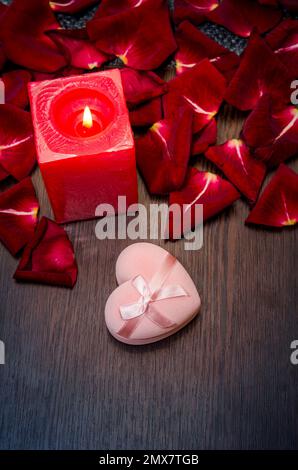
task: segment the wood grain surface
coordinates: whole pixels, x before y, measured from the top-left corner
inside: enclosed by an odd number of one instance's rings
[[[244,223],[249,207],[241,199],[230,209],[204,226],[204,247],[198,252],[184,251],[183,240],[175,243],[155,241],[178,257],[194,279],[202,298],[201,315],[178,334],[159,343],[140,347],[130,347],[119,343],[110,336],[104,325],[104,306],[109,295],[116,285],[114,268],[117,256],[131,241],[98,241],[95,236],[96,221],[82,222],[68,225],[66,229],[74,245],[79,267],[78,282],[73,291],[36,285],[17,285],[11,278],[18,263],[0,246],[0,338],[6,344],[6,366],[0,366],[0,449],[282,449],[298,449],[298,367],[290,364],[290,343],[298,337],[297,296],[297,230],[272,231],[246,227]],[[225,106],[220,116],[218,142],[238,136],[243,117]],[[40,198],[43,215],[51,215],[40,173],[36,169],[33,179]],[[141,180],[139,186],[140,202],[148,205],[151,201]],[[202,156],[195,163],[202,168],[207,168]],[[297,170],[297,160],[289,163]]]

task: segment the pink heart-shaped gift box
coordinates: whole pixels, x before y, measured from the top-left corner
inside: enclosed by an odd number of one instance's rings
[[[105,313],[105,319],[107,327],[112,336],[123,343],[135,345],[142,345],[152,343],[165,338],[175,333],[185,326],[198,314],[201,303],[200,297],[193,281],[185,269],[177,259],[164,249],[151,243],[136,243],[123,250],[116,263],[116,277],[119,285],[112,293],[106,302]]]

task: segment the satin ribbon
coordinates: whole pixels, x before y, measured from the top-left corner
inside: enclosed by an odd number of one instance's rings
[[[135,277],[132,281],[132,284],[140,295],[140,297],[137,302],[127,305],[120,306],[120,312],[121,316],[125,322],[124,326],[119,330],[118,334],[123,337],[129,338],[137,326],[139,322],[143,317],[145,315],[154,323],[163,328],[169,328],[173,327],[177,324],[169,319],[163,314],[159,312],[153,304],[158,301],[167,299],[188,296],[187,292],[179,285],[170,285],[163,287],[165,282],[176,262],[176,258],[168,253],[164,260],[160,269],[153,277],[149,283],[140,275]]]

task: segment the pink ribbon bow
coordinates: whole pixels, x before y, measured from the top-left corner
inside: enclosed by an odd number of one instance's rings
[[[131,282],[140,295],[140,297],[137,302],[127,305],[120,306],[120,312],[121,316],[126,323],[120,330],[118,334],[124,337],[129,338],[136,327],[139,321],[145,314],[152,321],[163,328],[169,328],[175,326],[176,323],[172,321],[158,311],[153,304],[154,303],[161,300],[186,296],[188,295],[181,285],[170,285],[163,287],[164,283],[175,263],[176,259],[172,255],[168,254],[165,259],[161,268],[155,275],[149,283],[140,275],[135,277]]]

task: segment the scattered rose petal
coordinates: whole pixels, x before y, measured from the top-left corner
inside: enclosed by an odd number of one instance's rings
[[[217,135],[217,124],[215,119],[213,118],[207,126],[199,132],[193,136],[191,155],[197,155],[203,153],[207,150],[209,146],[215,143],[216,143]]]
[[[26,178],[21,182],[11,188],[0,194],[0,240],[7,248],[11,254],[16,255],[33,237],[38,218],[39,205],[34,188],[30,178]]]
[[[133,127],[143,127],[150,126],[162,119],[163,115],[162,105],[162,101],[160,97],[158,97],[151,100],[133,108],[129,112],[130,122]]]
[[[18,0],[14,0],[0,19],[0,40],[3,44],[5,53],[12,62],[29,69],[45,72],[52,72],[60,69],[66,65],[66,60],[64,56],[53,41],[45,33],[46,31],[59,28],[59,24],[57,23],[47,0]]]
[[[174,19],[175,23],[179,23],[184,20],[189,20],[195,24],[199,24],[207,19],[208,13],[217,8],[219,4],[219,0],[175,0],[174,9]]]
[[[150,128],[146,134],[136,139],[136,157],[138,167],[145,181],[147,188],[151,194],[168,194],[169,192],[181,187],[184,181],[190,154],[190,150],[192,135],[192,124],[193,114],[191,108],[186,105],[182,105],[176,111],[176,115],[175,119],[167,119],[157,122]]]
[[[177,73],[179,74],[186,70],[193,67],[199,62],[206,58],[210,58],[210,61],[228,52],[228,50],[207,36],[187,21],[183,21],[178,27],[175,34],[175,38],[177,43],[178,49],[175,55],[176,69]]]
[[[169,87],[169,92],[163,98],[165,117],[173,117],[177,107],[177,101],[181,100],[181,95],[192,108],[194,112],[194,116],[193,133],[198,132],[209,123],[218,111],[221,105],[225,91],[226,83],[225,79],[209,61],[207,58],[197,65],[180,75],[176,77],[168,83]]]
[[[294,226],[298,222],[298,174],[282,163],[264,190],[255,206],[250,213],[245,223],[254,224],[276,227]]]
[[[170,23],[167,2],[163,0],[153,0],[151,1],[143,2],[140,6],[126,10],[118,14],[101,18],[95,18],[88,23],[88,32],[92,40],[96,42],[96,47],[103,52],[119,57],[125,65],[141,70],[157,69],[176,49],[176,44]]]
[[[127,105],[130,109],[135,106],[140,104],[145,101],[148,101],[153,98],[160,96],[166,92],[168,87],[166,83],[154,73],[152,72],[137,71],[133,69],[128,68],[120,69],[122,81],[123,89]]]
[[[50,1],[49,3],[52,10],[56,12],[71,14],[77,13],[84,9],[86,9],[94,5],[99,1],[97,0],[61,0],[57,1]]]
[[[295,80],[298,76],[298,21],[296,20],[287,19],[285,20],[266,36],[266,41],[270,46],[273,50],[276,55],[286,66],[290,75]]]
[[[34,282],[72,288],[76,284],[78,270],[72,245],[64,228],[43,216],[32,240],[25,249],[18,267],[15,273],[14,278],[19,281]]]
[[[225,27],[235,34],[244,37],[249,37],[254,27],[257,28],[260,33],[263,33],[273,28],[281,20],[282,14],[281,10],[262,5],[255,1],[249,0],[222,0],[216,9],[215,7],[208,15],[208,19]]]
[[[278,107],[274,106],[269,96],[264,96],[259,102],[257,106],[248,117],[244,125],[243,134],[244,139],[249,146],[254,148],[256,157],[263,161],[269,166],[275,166],[298,153],[298,110],[295,106]]]
[[[175,61],[177,74],[180,74],[193,67],[204,59],[209,58],[210,62],[223,73],[227,73],[230,76],[229,72],[234,71],[239,64],[239,57],[211,39],[192,25],[189,21],[185,21],[180,24],[176,31],[175,37],[178,45],[178,49],[175,55]],[[224,59],[226,55],[228,59]]]
[[[69,62],[72,67],[88,70],[91,70],[95,68],[99,68],[103,63],[109,60],[109,56],[97,50],[95,46],[90,41],[85,29],[74,29],[76,30],[64,29],[66,30],[52,31],[47,33],[52,40],[56,43],[58,47],[62,47],[65,52],[65,55],[69,57]]]
[[[286,102],[289,100],[290,80],[287,69],[261,37],[255,32],[251,37],[248,45],[243,54],[240,65],[233,77],[226,92],[225,99],[231,104],[237,108],[244,111],[253,109],[260,97],[269,92],[274,98],[280,102]]]
[[[194,168],[190,168],[185,183],[182,189],[171,193],[169,200],[170,205],[175,204],[179,205],[182,213],[181,222],[174,220],[170,212],[169,225],[170,229],[169,231],[172,239],[174,234],[182,234],[184,229],[184,233],[195,227],[195,208],[196,204],[203,204],[203,220],[205,221],[216,215],[239,199],[240,195],[233,185],[219,176],[213,173],[203,171],[199,171]]]
[[[12,105],[5,104],[0,106],[0,163],[4,170],[17,179],[20,180],[29,175],[35,165],[36,159],[31,114]]]
[[[249,149],[241,139],[232,139],[223,144],[208,149],[205,155],[211,161],[222,171],[229,180],[251,203],[255,202],[257,198],[266,173],[266,167],[264,163],[254,158],[251,154]]]
[[[22,70],[15,70],[9,72],[2,75],[2,81],[4,82],[5,92],[5,103],[14,105],[24,109],[28,106],[29,100],[27,86],[31,79],[31,75],[28,71]]]

